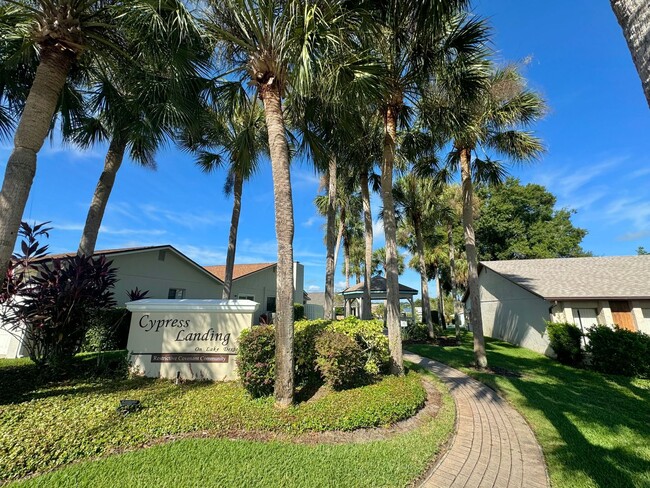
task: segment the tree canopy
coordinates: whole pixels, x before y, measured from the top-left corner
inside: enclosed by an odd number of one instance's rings
[[[575,257],[591,255],[581,247],[581,243],[588,231],[573,225],[570,218],[576,211],[564,208],[555,209],[557,198],[543,186],[536,184],[522,185],[518,179],[510,177],[501,185],[481,187],[477,192],[481,200],[480,217],[476,223],[476,231],[480,260],[496,260]]]

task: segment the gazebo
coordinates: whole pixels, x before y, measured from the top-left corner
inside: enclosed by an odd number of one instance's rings
[[[362,299],[363,295],[364,281],[341,291],[344,300],[346,317],[348,314],[349,309],[352,315],[360,317]],[[371,301],[378,300],[385,301],[387,297],[387,292],[386,279],[378,275],[371,278],[370,289]],[[399,283],[399,296],[400,300],[407,299],[411,306],[412,316],[415,323],[416,321],[415,310],[413,298],[419,291]]]

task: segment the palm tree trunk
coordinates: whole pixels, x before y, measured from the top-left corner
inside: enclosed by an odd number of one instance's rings
[[[364,320],[370,320],[372,317],[372,309],[370,289],[371,284],[372,272],[373,232],[371,206],[367,171],[362,171],[360,177],[360,182],[363,208],[364,222],[365,257],[364,270],[364,285],[363,289],[361,317]]]
[[[329,320],[333,319],[334,305],[335,260],[336,204],[337,180],[337,162],[335,156],[331,156],[329,160],[328,173],[328,196],[326,238],[326,275],[324,303],[324,319]]]
[[[441,279],[440,267],[438,265],[437,269],[436,278],[438,298],[437,302],[438,308],[438,313],[440,325],[443,329],[446,329],[446,321],[444,313],[444,299],[443,290],[442,286]]]
[[[243,177],[238,171],[234,171],[234,177],[233,194],[234,198],[229,235],[224,284],[222,299],[231,299],[235,259],[237,238],[243,188]]]
[[[126,143],[114,137],[111,141],[105,160],[103,171],[100,177],[95,190],[87,216],[77,254],[87,256],[91,256],[95,253],[96,244],[101,225],[107,204],[110,197],[117,173],[123,161],[124,153],[126,149]]]
[[[343,242],[344,260],[344,266],[345,286],[346,290],[350,285],[350,258],[349,251],[350,245],[347,236],[344,236]],[[351,302],[347,301],[346,304],[346,316],[349,316],[351,313]]]
[[[382,163],[381,187],[383,206],[383,218],[385,234],[385,243],[386,257],[384,265],[386,277],[387,294],[386,305],[387,322],[390,356],[390,372],[400,376],[404,374],[400,319],[397,250],[395,209],[392,191],[393,187],[393,172],[395,156],[397,132],[397,107],[390,105],[385,114],[385,128]]]
[[[428,329],[430,338],[434,338],[435,336],[431,315],[429,294],[428,283],[428,279],[426,271],[426,265],[424,251],[424,242],[422,234],[421,223],[415,218],[413,223],[414,223],[416,238],[417,254],[420,270],[422,301],[422,314]]]
[[[342,240],[345,226],[346,212],[345,206],[341,206],[340,213],[340,220],[335,247],[334,256],[334,261],[333,266],[335,271],[338,263],[338,256],[341,245]]]
[[[452,295],[454,302],[454,318],[456,342],[460,345],[460,318],[455,316],[457,296],[456,295],[456,280],[455,275],[456,271],[455,266],[455,248],[453,238],[453,226],[451,222],[449,222],[447,228],[448,245],[449,251],[450,273]]]
[[[293,401],[294,378],[293,369],[293,341],[294,337],[293,320],[293,247],[294,225],[293,207],[290,174],[290,160],[281,103],[281,97],[277,83],[272,82],[261,87],[261,97],[264,104],[274,188],[275,214],[275,224],[278,247],[275,335],[276,343],[276,378],[274,392],[276,404],[281,407],[288,407]]]
[[[474,351],[477,368],[483,368],[488,367],[483,332],[480,302],[480,291],[477,267],[478,263],[474,230],[473,225],[473,190],[471,168],[471,149],[460,149],[460,154],[462,189],[463,207],[462,212],[466,252],[468,264],[468,286],[471,303],[470,322],[474,339]]]
[[[60,93],[64,85],[71,65],[75,56],[55,48],[44,48],[41,52],[41,59],[14,137],[14,148],[8,160],[0,195],[0,280],[4,279],[8,266],[36,170],[37,156],[49,131]]]
[[[650,107],[650,3],[646,0],[610,0],[612,8],[622,29],[642,84],[646,99]]]

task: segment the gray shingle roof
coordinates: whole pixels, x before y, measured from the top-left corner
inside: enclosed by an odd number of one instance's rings
[[[370,292],[386,292],[387,289],[386,280],[383,276],[372,276],[370,284]],[[346,293],[358,291],[362,291],[364,286],[364,282],[361,282],[350,287],[342,291],[342,293]],[[402,284],[399,284],[399,289],[400,293],[411,293],[416,294],[419,292],[412,288]]]
[[[488,268],[528,290],[546,299],[633,299],[650,298],[650,255],[635,256],[590,257],[580,258],[541,259],[480,262],[481,266]]]

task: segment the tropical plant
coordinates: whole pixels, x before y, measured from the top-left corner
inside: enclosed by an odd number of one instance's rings
[[[540,95],[526,88],[525,81],[513,65],[502,69],[495,69],[487,79],[483,90],[470,93],[464,90],[438,88],[437,92],[428,97],[425,103],[430,104],[426,112],[434,129],[449,135],[454,146],[447,159],[449,172],[460,170],[461,175],[463,207],[462,217],[468,266],[468,282],[471,304],[471,324],[474,337],[474,348],[477,367],[482,368],[487,367],[480,306],[476,243],[473,220],[473,181],[497,184],[505,178],[504,164],[487,156],[484,151],[490,150],[515,162],[532,161],[544,151],[541,141],[525,129],[542,117],[546,109],[545,104]],[[465,69],[480,72],[485,68],[485,60],[478,56],[467,61]]]
[[[421,278],[422,310],[423,317],[428,329],[430,337],[434,338],[434,331],[430,308],[427,266],[425,259],[425,241],[423,236],[424,226],[428,219],[431,223],[435,210],[433,204],[436,195],[439,191],[435,181],[431,178],[418,177],[413,172],[397,180],[394,187],[393,196],[395,203],[395,211],[398,223],[406,223],[413,232],[415,244],[414,249],[417,260],[417,269]],[[430,228],[436,228],[434,223]]]
[[[23,222],[20,231],[23,238],[20,255],[16,255],[7,275],[1,298],[3,327],[11,333],[22,332],[24,343],[32,360],[39,365],[54,369],[58,369],[66,364],[79,349],[90,325],[90,319],[101,310],[114,305],[112,288],[116,281],[116,270],[104,256],[95,259],[83,256],[49,259],[45,255],[48,246],[41,246],[38,239],[49,231],[42,223],[33,227]]]
[[[0,196],[0,276],[4,276],[17,237],[17,233],[36,169],[37,154],[50,130],[63,88],[72,69],[79,69],[82,79],[85,66],[104,64],[109,65],[125,58],[136,63],[122,47],[139,41],[150,45],[165,41],[167,33],[156,20],[157,12],[176,9],[180,2],[176,0],[162,0],[153,4],[147,0],[134,0],[130,2],[109,2],[102,0],[44,0],[36,2],[31,0],[17,0],[3,3],[0,37],[4,49],[16,48],[8,57],[15,61],[25,54],[30,56],[37,52],[38,62],[14,136],[14,148],[7,163]]]
[[[469,2],[462,0],[430,0],[426,1],[402,0],[391,0],[380,2],[371,2],[373,15],[381,27],[373,42],[377,56],[383,61],[386,92],[378,104],[384,123],[384,139],[381,164],[381,182],[386,246],[387,322],[392,361],[391,368],[394,374],[403,375],[399,301],[396,226],[392,193],[393,185],[393,172],[396,158],[398,129],[409,120],[423,93],[423,88],[430,82],[435,79],[442,66],[453,64],[466,53],[476,51],[485,41],[485,30],[481,22],[466,19],[458,14]]]
[[[241,86],[229,83],[224,86],[216,109],[207,109],[199,113],[191,127],[180,135],[180,142],[183,147],[195,153],[197,165],[205,172],[212,172],[223,165],[227,166],[227,176],[224,188],[225,195],[233,194],[233,205],[229,235],[222,299],[230,299],[233,279],[238,228],[244,182],[250,179],[259,168],[260,157],[267,149],[268,139],[264,123],[264,114],[259,104],[255,101],[250,99]]]
[[[151,169],[157,167],[154,158],[156,150],[172,136],[175,129],[190,124],[201,105],[201,93],[208,83],[200,77],[206,71],[209,58],[199,25],[182,2],[167,0],[167,8],[154,9],[148,21],[155,22],[165,35],[149,40],[131,36],[131,43],[123,48],[130,55],[128,60],[120,59],[110,65],[102,64],[88,67],[87,114],[72,129],[64,131],[64,137],[84,148],[103,141],[109,142],[103,170],[96,187],[87,216],[78,250],[79,255],[93,255],[104,214],[119,169],[126,154],[136,163]],[[125,30],[139,27],[128,25]]]
[[[263,102],[273,177],[278,251],[277,277],[276,360],[275,398],[279,406],[287,406],[292,402],[294,381],[293,374],[293,244],[294,224],[290,174],[290,158],[282,99],[291,94],[307,96],[315,84],[324,84],[331,66],[328,62],[333,55],[348,50],[349,44],[357,39],[358,17],[352,12],[343,10],[342,3],[333,1],[313,2],[293,0],[224,0],[209,2],[205,20],[208,31],[218,43],[218,49],[231,76],[239,76],[253,87]]]
[[[386,248],[382,247],[377,249],[373,251],[372,266],[372,274],[375,275],[379,274],[386,273]],[[398,275],[404,274],[405,266],[405,262],[403,254],[398,253],[397,257],[398,271]]]

